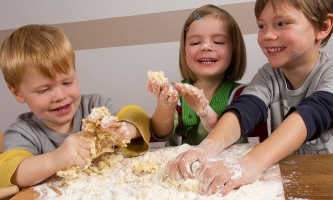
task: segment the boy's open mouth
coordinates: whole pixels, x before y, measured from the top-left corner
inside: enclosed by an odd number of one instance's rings
[[[67,104],[67,105],[60,107],[57,108],[51,111],[58,111],[67,110],[69,108],[70,104]]]
[[[285,49],[286,48],[280,47],[278,48],[267,48],[267,51],[271,53],[274,53],[279,52]]]

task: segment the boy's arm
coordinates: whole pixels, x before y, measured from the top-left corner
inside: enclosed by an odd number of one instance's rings
[[[314,139],[331,127],[332,123],[333,109],[331,105],[333,104],[332,93],[323,91],[319,91],[306,98],[298,105],[290,109],[285,119],[271,135],[266,140],[251,151],[248,156],[252,157],[261,162],[264,167],[268,167],[294,152],[305,142]]]
[[[121,151],[128,154],[133,156],[137,156],[149,150],[149,142],[151,134],[150,133],[150,118],[146,111],[140,107],[135,105],[129,105],[125,106],[118,112],[116,116],[117,116],[119,121],[124,121],[130,124],[129,129],[130,133],[134,136],[130,143],[125,147],[119,147]]]
[[[70,168],[73,166],[77,166],[81,168],[85,165],[86,160],[90,158],[90,144],[83,139],[82,136],[90,136],[90,133],[74,133],[67,137],[60,147],[53,151],[39,155],[33,156],[33,154],[26,150],[19,149],[15,149],[9,150],[0,155],[1,160],[0,165],[0,173],[2,173],[9,168],[9,172],[5,177],[5,185],[10,180],[9,184],[14,184],[20,187],[25,187],[34,185],[44,180],[60,170],[65,170]]]
[[[37,156],[33,156],[33,154],[25,150],[18,149],[14,149],[5,152],[0,155],[0,174],[1,176],[0,187],[4,187],[9,186],[14,184],[20,187],[25,187],[37,184],[43,180],[54,174],[57,170],[53,164],[51,164],[55,162],[51,159],[54,158],[48,153]]]
[[[257,146],[244,156],[240,158],[239,163],[243,170],[243,176],[238,179],[234,179],[224,180],[220,183],[216,183],[220,185],[225,181],[226,183],[223,190],[222,195],[226,195],[235,188],[237,188],[243,185],[252,183],[258,179],[262,173],[264,171],[269,167],[274,164],[291,154],[301,146],[305,140],[307,135],[307,132],[305,124],[300,114],[297,111],[290,114],[270,136],[266,140],[259,144]]]
[[[11,182],[11,179],[17,168],[21,162],[25,159],[33,156],[33,154],[25,150],[15,149],[4,152],[0,156],[0,188],[10,186],[16,183]]]
[[[299,113],[295,111],[288,116],[268,138],[257,146],[251,151],[247,155],[258,161],[264,170],[268,167],[278,162],[282,159],[293,153],[295,151],[303,144],[306,139],[307,135],[307,130],[304,121]]]
[[[57,171],[59,170],[55,164],[54,166],[53,156],[51,156],[51,151],[50,153],[40,154],[42,155],[28,157],[22,160],[18,165],[14,173],[11,178],[11,183],[19,186],[20,187],[26,187],[34,185],[38,183],[39,183],[52,175]]]
[[[204,149],[207,154],[207,156],[213,158],[217,155],[224,149],[233,144],[240,138],[241,134],[241,128],[239,116],[236,110],[230,110],[222,115],[220,119],[217,123],[214,128],[208,135],[199,145],[200,148]]]

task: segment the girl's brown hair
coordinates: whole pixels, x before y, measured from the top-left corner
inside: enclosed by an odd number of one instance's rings
[[[227,26],[233,47],[232,57],[231,64],[229,67],[225,76],[228,81],[235,81],[240,80],[243,76],[245,72],[246,66],[246,50],[245,45],[242,34],[238,25],[234,18],[226,11],[220,8],[213,5],[208,4],[199,8],[192,12],[185,22],[183,28],[181,35],[180,43],[179,58],[179,65],[182,78],[191,81],[192,83],[196,81],[196,75],[191,71],[186,62],[186,57],[185,46],[187,30],[191,23],[196,20],[194,13],[199,14],[201,18],[208,16],[216,17],[222,21]]]

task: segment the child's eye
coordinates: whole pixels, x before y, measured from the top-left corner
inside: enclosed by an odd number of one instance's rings
[[[220,45],[225,44],[225,42],[213,42],[216,44]]]
[[[74,82],[64,82],[63,85],[68,86],[66,85],[70,85]]]
[[[282,22],[278,22],[277,25],[280,26],[284,26],[288,24],[283,22]]]
[[[38,94],[42,94],[48,91],[50,89],[46,88],[48,89],[45,89],[37,91]]]
[[[263,25],[258,25],[258,26],[259,29],[263,29],[267,26]]]
[[[199,42],[194,42],[189,45],[193,46],[198,45],[201,43]]]

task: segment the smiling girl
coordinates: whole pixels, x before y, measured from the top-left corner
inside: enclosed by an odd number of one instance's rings
[[[151,125],[153,136],[157,141],[168,141],[168,144],[173,146],[185,143],[192,145],[197,145],[206,137],[216,124],[223,110],[234,97],[235,92],[242,87],[237,81],[241,79],[245,71],[246,65],[246,50],[242,34],[234,18],[226,11],[213,5],[205,5],[192,12],[185,22],[182,31],[180,43],[179,64],[180,70],[183,80],[179,83],[174,83],[175,90],[169,94],[170,83],[166,82],[162,90],[159,82],[150,80],[147,81],[148,90],[154,94],[158,100],[157,107],[151,118]]]

